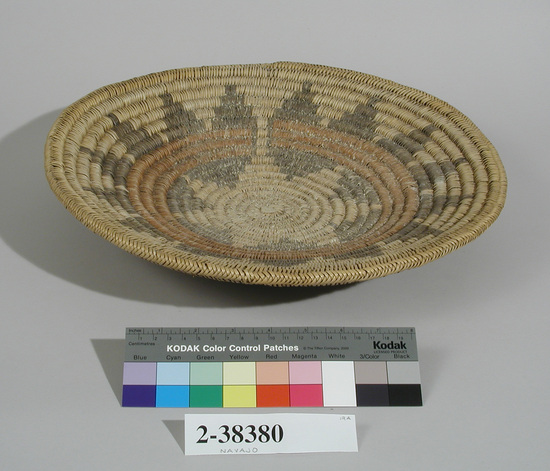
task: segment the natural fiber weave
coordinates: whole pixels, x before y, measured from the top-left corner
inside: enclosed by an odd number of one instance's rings
[[[475,239],[497,218],[505,201],[506,175],[496,150],[473,123],[453,107],[423,92],[363,73],[299,63],[189,68],[158,73],[103,87],[65,109],[50,131],[45,148],[45,170],[52,189],[69,211],[90,229],[129,252],[172,269],[221,280],[282,286],[342,284],[379,277],[430,262]]]

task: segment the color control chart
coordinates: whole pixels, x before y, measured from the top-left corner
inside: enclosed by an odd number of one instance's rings
[[[291,327],[287,328],[127,328],[126,333],[122,407],[227,408],[410,406],[422,406],[422,398],[415,328],[384,328]]]

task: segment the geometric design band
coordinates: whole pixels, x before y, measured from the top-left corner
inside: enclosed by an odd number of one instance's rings
[[[422,406],[419,366],[418,361],[280,361],[252,362],[124,362],[122,406],[127,407],[225,408],[303,407],[417,406]]]

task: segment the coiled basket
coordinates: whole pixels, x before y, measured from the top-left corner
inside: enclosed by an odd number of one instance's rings
[[[200,67],[165,71],[106,86],[77,101],[62,113],[48,135],[45,151],[46,175],[53,191],[70,212],[87,227],[124,250],[172,269],[220,280],[279,286],[295,286],[344,284],[383,276],[430,262],[475,239],[493,223],[503,207],[506,190],[506,175],[495,148],[469,119],[448,104],[421,91],[363,73],[300,63]]]

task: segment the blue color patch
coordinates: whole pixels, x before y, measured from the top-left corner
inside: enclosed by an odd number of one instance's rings
[[[123,387],[122,406],[127,407],[155,407],[156,399],[156,386],[152,385],[124,385]]]

